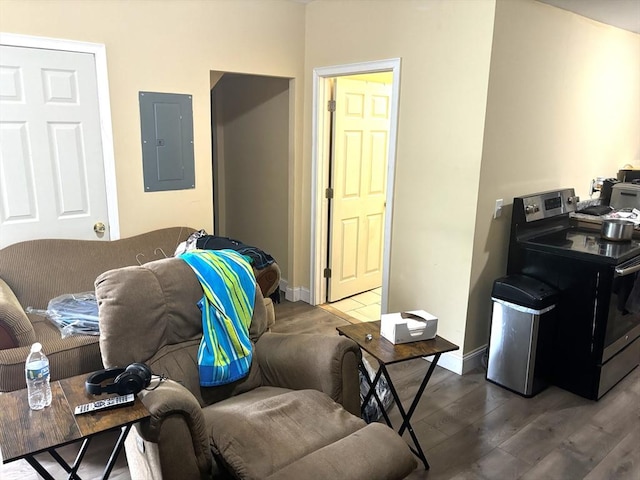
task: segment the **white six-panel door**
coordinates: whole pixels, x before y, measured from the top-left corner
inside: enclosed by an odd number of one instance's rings
[[[332,179],[333,191],[330,218],[329,252],[331,275],[329,281],[328,298],[330,302],[381,286],[382,280],[387,159],[389,135],[391,92],[390,84],[347,78],[336,78],[336,108],[334,134]]]
[[[0,248],[19,241],[37,238],[109,239],[107,208],[95,62],[92,54],[9,46],[0,46]],[[105,234],[94,233],[94,226],[101,223],[105,225]]]

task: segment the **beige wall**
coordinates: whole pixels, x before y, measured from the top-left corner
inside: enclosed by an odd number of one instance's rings
[[[106,45],[109,76],[121,237],[160,227],[174,225],[187,225],[212,231],[213,219],[211,175],[210,70],[238,72],[303,79],[304,5],[293,2],[233,1],[170,0],[159,2],[136,0],[124,1],[0,0],[0,31],[5,32],[99,43]],[[193,99],[196,189],[179,191],[143,193],[138,99],[138,91],[150,91],[192,94]],[[292,157],[300,152],[302,122],[295,125]],[[295,115],[301,117],[302,92],[297,92],[300,107]]]
[[[460,345],[464,338],[483,134],[494,8],[494,0],[422,1],[400,2],[317,0],[307,5],[306,47],[305,57],[307,73],[318,67],[402,57],[397,154],[391,253],[389,305],[390,310],[423,308],[440,317],[439,334]],[[307,125],[304,143],[304,191],[310,191],[311,133]],[[311,78],[308,74],[305,89],[305,119],[311,118]],[[308,220],[300,231],[305,235],[300,245],[309,245]],[[309,212],[310,195],[302,197],[304,211]],[[301,278],[309,278],[308,270]]]
[[[590,178],[611,174],[628,161],[639,167],[639,37],[530,0],[442,0],[389,1],[317,0],[307,5],[284,1],[125,1],[0,0],[0,31],[103,43],[107,51],[122,237],[166,225],[185,224],[212,230],[210,109],[209,102],[210,70],[293,78],[290,117],[293,130],[289,151],[289,286],[308,288],[310,275],[311,125],[311,72],[317,67],[401,57],[402,61],[389,301],[390,310],[424,308],[440,317],[439,333],[470,352],[487,342],[490,283],[504,272],[509,208],[501,220],[490,219],[495,198],[504,198],[507,205],[515,195],[558,186],[575,186],[584,198]],[[191,190],[143,194],[137,92],[142,90],[193,94],[197,188]]]
[[[218,141],[222,146],[218,164],[224,164],[222,179],[218,174],[218,182],[224,184],[224,208],[218,210],[221,228],[217,234],[238,239],[248,244],[257,246],[274,257],[280,266],[283,279],[288,280],[288,162],[289,112],[289,80],[285,78],[239,75],[225,75],[215,88],[216,117]]]
[[[512,199],[516,196],[562,187],[574,187],[582,199],[588,198],[590,180],[597,176],[615,177],[616,171],[628,162],[640,168],[640,36],[581,17],[572,13],[529,0],[498,0],[497,4],[483,152],[471,276],[471,288],[465,338],[465,353],[487,343],[490,311],[490,293],[493,280],[505,274]],[[506,213],[495,221],[492,217],[495,199],[505,199]]]
[[[440,317],[439,333],[464,347],[461,353],[468,354],[487,343],[492,281],[505,273],[510,202],[515,195],[562,186],[574,186],[583,198],[587,197],[589,181],[596,176],[612,176],[626,162],[640,167],[639,36],[530,0],[469,1],[369,2],[316,0],[307,7],[306,51],[305,58],[308,72],[317,67],[398,57],[402,59],[396,176],[390,279],[389,310],[425,308]],[[502,219],[492,220],[493,205],[499,197],[507,203]],[[305,172],[309,171],[310,130],[305,128]],[[310,118],[311,86],[307,77],[305,117]],[[332,34],[327,36],[325,25],[332,24]],[[305,173],[305,189],[311,180]],[[299,245],[309,244],[306,235]]]

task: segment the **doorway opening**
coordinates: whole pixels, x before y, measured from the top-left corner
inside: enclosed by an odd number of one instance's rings
[[[285,285],[288,277],[289,225],[289,176],[291,133],[292,79],[286,78],[212,71],[210,75],[211,83],[212,172],[213,180],[214,232],[207,232],[218,236],[229,237],[258,248],[270,254],[279,265],[282,277],[281,286]]]
[[[366,292],[368,304],[372,295],[378,294],[380,312],[385,312],[387,304],[390,248],[390,239],[397,131],[400,59],[378,61],[314,69],[313,95],[312,156],[312,241],[310,304],[317,305]],[[372,108],[372,119],[378,121],[383,115],[386,121],[367,128],[350,122],[370,107]],[[385,91],[360,91],[360,87],[382,86]],[[335,100],[335,112],[331,112],[333,104]]]

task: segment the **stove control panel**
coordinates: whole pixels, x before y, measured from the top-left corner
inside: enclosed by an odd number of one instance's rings
[[[536,204],[527,204],[525,208],[525,212],[528,216],[529,215],[539,212],[540,210],[539,206]]]
[[[514,211],[518,216],[522,216],[526,222],[530,222],[567,214],[576,211],[579,200],[573,188],[543,192],[522,197],[518,197],[514,199]]]

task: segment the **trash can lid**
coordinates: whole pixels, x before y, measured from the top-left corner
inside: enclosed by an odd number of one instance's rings
[[[492,297],[534,309],[541,309],[552,305],[557,301],[558,291],[554,288],[532,277],[520,274],[513,274],[495,280],[492,292]]]

